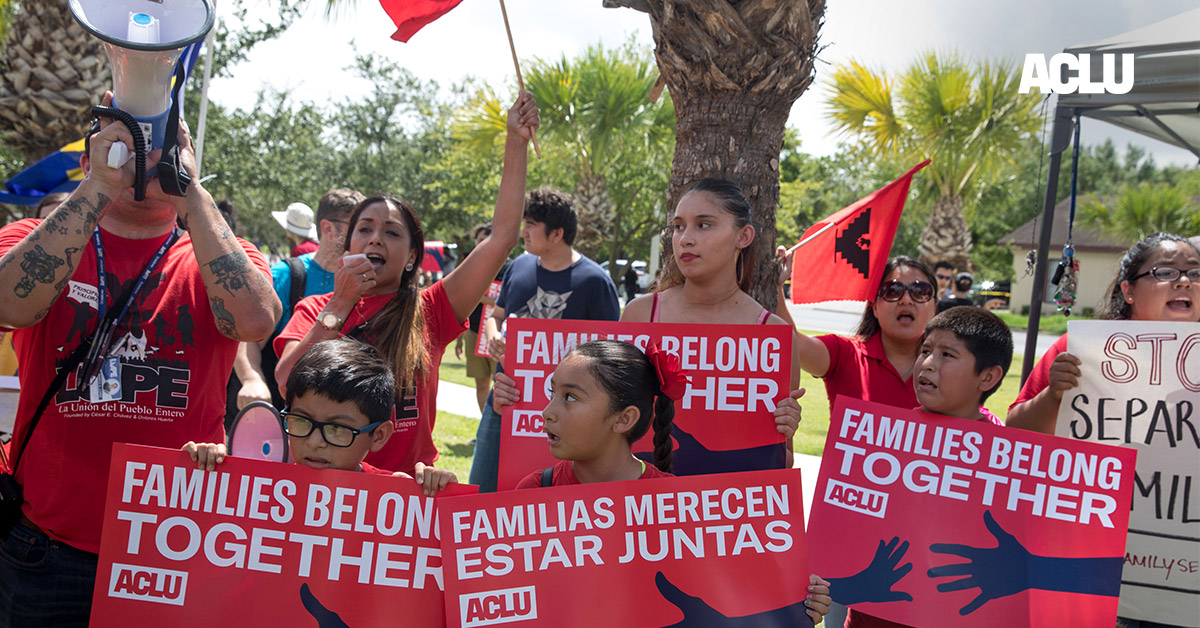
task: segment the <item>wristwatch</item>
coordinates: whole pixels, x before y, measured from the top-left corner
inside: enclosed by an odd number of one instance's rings
[[[327,330],[334,331],[340,331],[344,323],[344,319],[329,311],[323,311],[317,316],[317,321],[320,326]]]

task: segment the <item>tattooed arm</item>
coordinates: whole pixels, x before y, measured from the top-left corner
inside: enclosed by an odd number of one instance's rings
[[[34,325],[43,317],[73,275],[86,247],[90,246],[91,235],[101,213],[120,192],[99,181],[90,178],[84,180],[67,200],[30,233],[6,251],[0,259],[0,327],[21,328]]]
[[[188,228],[218,329],[225,336],[235,340],[258,341],[270,335],[282,312],[282,306],[272,287],[269,273],[257,267],[221,216],[211,196],[196,182],[189,187],[185,202],[188,209],[180,214]]]
[[[181,163],[193,180],[183,198],[164,195],[158,185],[148,185],[148,196],[173,204],[183,226],[188,230],[218,330],[228,338],[243,341],[260,341],[271,334],[282,312],[282,306],[273,288],[268,270],[256,267],[249,254],[221,216],[212,197],[199,183],[192,142],[185,125],[181,123],[178,133]]]

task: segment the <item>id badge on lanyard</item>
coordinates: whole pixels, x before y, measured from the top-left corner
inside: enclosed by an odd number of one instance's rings
[[[102,403],[122,399],[121,378],[122,365],[119,357],[110,355],[113,335],[118,325],[124,318],[144,287],[147,280],[160,262],[162,257],[180,236],[180,231],[177,226],[165,239],[140,275],[120,312],[113,316],[107,316],[107,279],[105,271],[105,258],[98,227],[93,231],[93,243],[97,253],[98,287],[97,314],[99,322],[85,361],[81,381],[87,385],[87,395],[90,403]]]

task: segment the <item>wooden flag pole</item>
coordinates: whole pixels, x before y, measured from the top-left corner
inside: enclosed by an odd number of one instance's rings
[[[514,64],[516,75],[518,81],[519,93],[523,93],[525,89],[518,58],[507,14],[504,0],[499,0],[500,6]],[[537,159],[541,158],[540,148],[536,137],[536,133],[534,129],[530,129],[531,135],[531,139]]]

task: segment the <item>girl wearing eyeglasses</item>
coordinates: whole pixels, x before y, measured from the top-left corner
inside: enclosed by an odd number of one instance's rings
[[[1170,233],[1156,233],[1136,243],[1123,256],[1119,270],[1111,285],[1108,299],[1096,317],[1107,320],[1125,320],[1195,322],[1200,321],[1200,250],[1185,238]],[[1078,386],[1081,362],[1076,356],[1066,352],[1067,335],[1063,334],[1040,359],[1008,412],[1006,425],[1054,435],[1060,403],[1064,393]]]
[[[898,256],[888,260],[876,298],[866,306],[854,339],[832,334],[814,337],[798,334],[797,338],[800,366],[807,372],[824,380],[831,409],[838,394],[910,409],[918,405],[913,386],[913,373],[925,326],[936,312],[936,279],[932,271],[922,262],[908,256]]]

